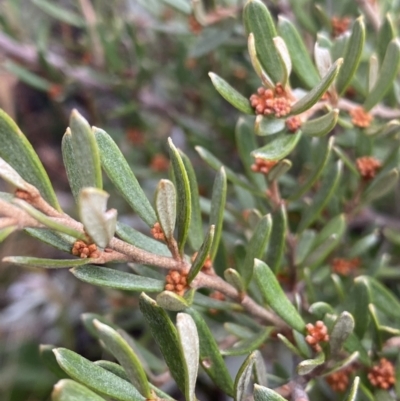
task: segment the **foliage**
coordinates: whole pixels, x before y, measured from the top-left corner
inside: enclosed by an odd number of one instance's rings
[[[131,311],[148,330],[136,336],[105,317],[87,313],[81,318],[87,330],[118,363],[103,360],[91,361],[72,350],[46,345],[41,348],[44,363],[59,377],[51,395],[53,401],[84,400],[174,400],[159,387],[172,379],[186,401],[195,401],[200,388],[195,384],[207,375],[217,389],[239,401],[251,397],[255,400],[394,400],[400,397],[399,379],[400,295],[398,264],[399,228],[392,205],[399,174],[399,94],[397,77],[400,60],[400,46],[392,20],[399,17],[396,3],[360,1],[360,10],[352,2],[335,2],[333,19],[317,1],[290,1],[295,22],[284,15],[274,18],[279,5],[268,7],[259,0],[248,0],[243,7],[244,29],[231,16],[237,8],[230,5],[204,10],[200,2],[165,1],[179,12],[176,22],[188,17],[205,31],[188,47],[192,57],[225,51],[227,43],[235,37],[244,63],[252,66],[257,77],[236,91],[222,71],[210,72],[211,83],[222,97],[242,113],[232,134],[242,169],[222,159],[223,150],[198,137],[194,142],[200,158],[216,173],[208,200],[200,196],[193,156],[169,139],[169,179],[162,178],[153,190],[154,201],[149,200],[149,191],[108,132],[92,126],[76,109],[71,113],[69,125],[62,141],[62,156],[79,217],[63,211],[45,170],[30,143],[5,111],[0,114],[0,176],[14,191],[0,193],[0,240],[20,229],[67,254],[57,259],[17,256],[4,257],[3,262],[47,269],[68,269],[79,281],[119,291],[137,300],[138,310]],[[126,67],[101,34],[76,12],[59,9],[46,0],[34,0],[33,4],[69,26],[87,29],[91,44],[108,70],[85,81],[97,85],[123,85],[110,79]],[[120,210],[106,208],[108,197],[117,198],[117,191],[144,224],[140,230],[122,223]],[[152,75],[140,62],[132,88],[139,94]],[[19,76],[39,88],[49,90],[50,83],[19,66]],[[133,111],[138,121],[146,121],[140,103],[125,104],[120,116]],[[234,378],[230,377],[226,356],[245,356]],[[184,128],[189,120],[172,111],[172,119]],[[209,109],[219,104],[215,92],[207,96]],[[51,69],[56,63],[42,53],[41,62]],[[218,107],[203,115],[205,119],[222,114]],[[124,34],[135,35],[134,28],[125,24]],[[11,36],[13,29],[5,18],[2,22]],[[137,40],[133,40],[138,56],[142,51]],[[156,26],[160,31],[171,27],[170,23]],[[248,57],[243,55],[246,36]],[[239,93],[252,88],[253,95]]]

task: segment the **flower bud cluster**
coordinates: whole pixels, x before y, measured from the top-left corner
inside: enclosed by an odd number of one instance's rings
[[[305,338],[306,341],[315,351],[320,352],[322,349],[320,345],[321,342],[325,342],[329,341],[329,337],[328,330],[326,326],[323,321],[317,321],[314,325],[310,323],[306,325],[306,327],[308,334]]]
[[[78,256],[81,258],[97,258],[101,255],[97,248],[96,244],[88,244],[81,240],[77,240],[74,244],[71,251],[73,255]]]
[[[187,283],[187,274],[180,272],[176,270],[171,270],[166,277],[166,281],[165,290],[173,292],[181,296],[183,296],[185,292],[189,287]]]
[[[290,113],[291,109],[291,102],[282,86],[278,83],[274,89],[274,90],[261,87],[258,89],[256,94],[251,95],[250,100],[251,105],[255,110],[256,114],[261,114],[267,116],[275,116],[276,118],[280,118],[285,116]]]

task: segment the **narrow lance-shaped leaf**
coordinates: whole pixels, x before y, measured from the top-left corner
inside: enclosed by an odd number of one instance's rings
[[[217,174],[214,182],[212,194],[211,205],[210,218],[209,223],[215,227],[214,233],[214,237],[209,254],[212,261],[213,261],[216,255],[219,245],[221,238],[223,222],[223,217],[225,206],[226,200],[227,186],[225,169],[222,167]]]
[[[230,268],[224,271],[224,276],[225,280],[237,290],[239,294],[241,294],[245,292],[245,288],[244,281],[239,272],[234,269]]]
[[[231,347],[220,351],[224,355],[244,355],[257,349],[263,345],[270,336],[274,328],[269,327],[267,328],[263,328],[258,332],[251,337],[238,342]]]
[[[257,351],[255,351],[249,355],[240,367],[235,379],[234,388],[235,386],[235,394],[234,401],[244,401],[247,395],[246,392],[250,382],[252,375],[253,370],[253,366],[256,361],[256,355]]]
[[[73,275],[82,281],[98,286],[110,288],[127,291],[134,291],[138,292],[142,291],[153,292],[161,292],[164,288],[164,281],[141,276],[112,269],[98,266],[89,266],[81,266],[70,269]]]
[[[40,344],[39,349],[41,362],[59,379],[69,378],[69,376],[62,370],[57,361],[54,352],[53,354],[53,349],[58,348],[49,344]]]
[[[55,232],[51,230],[43,228],[35,229],[37,228],[26,228],[25,231],[31,236],[38,239],[43,242],[65,252],[70,252],[75,241],[75,238],[64,234]]]
[[[257,401],[285,401],[287,400],[273,390],[256,384],[254,386],[254,400]]]
[[[254,270],[255,278],[262,295],[269,307],[275,311],[287,324],[297,331],[302,332],[305,330],[305,323],[293,305],[289,301],[274,274],[270,268],[261,260],[255,259]]]
[[[334,109],[322,116],[315,119],[309,120],[302,124],[301,129],[304,135],[321,137],[326,135],[331,132],[336,125],[339,115],[339,109]]]
[[[56,383],[53,389],[51,397],[52,397],[52,401],[105,401],[105,399],[101,397],[84,386],[72,380],[67,379],[63,379]]]
[[[279,180],[281,176],[282,176],[287,173],[286,172],[290,170],[292,166],[292,162],[291,161],[287,159],[282,159],[284,160],[280,160],[275,166],[274,165],[268,174],[268,178],[269,182],[271,182],[275,180]]]
[[[307,89],[311,89],[320,82],[318,74],[301,37],[295,26],[287,19],[279,15],[278,30],[280,35],[284,40],[288,49],[292,62],[293,69],[297,76]]]
[[[163,308],[167,310],[175,312],[179,312],[185,310],[189,305],[189,304],[186,299],[179,295],[171,291],[164,291],[157,295],[156,300],[157,304]]]
[[[255,133],[260,136],[266,136],[276,134],[281,132],[286,129],[286,124],[284,119],[269,118],[262,115],[258,115],[255,122],[254,127]]]
[[[368,92],[372,90],[372,89],[375,85],[379,75],[379,65],[378,60],[374,54],[370,58],[369,62],[368,81]]]
[[[286,209],[283,203],[280,208],[272,215],[272,220],[273,222],[271,235],[269,243],[267,255],[266,259],[269,265],[274,272],[278,271],[283,258],[285,248],[285,244],[287,231],[287,218]]]
[[[122,366],[127,374],[128,377],[131,382],[146,399],[148,399],[152,396],[148,381],[144,370],[139,359],[133,350],[121,335],[111,327],[95,319],[93,323],[98,332],[99,337],[104,343],[106,347],[118,361]]]
[[[211,332],[207,324],[201,315],[196,309],[188,308],[185,312],[191,315],[195,322],[199,336],[200,354],[200,362],[204,370],[218,387],[228,395],[233,396],[233,383],[230,374],[220,353],[214,336]]]
[[[181,153],[181,157],[185,167],[189,181],[191,197],[191,217],[189,231],[189,235],[188,239],[191,246],[193,250],[197,250],[201,245],[203,241],[204,237],[203,232],[202,219],[200,206],[198,185],[195,172],[192,164],[189,158],[183,153]]]
[[[171,181],[165,179],[161,179],[157,187],[155,198],[156,214],[157,212],[158,221],[166,238],[169,243],[173,240],[175,227],[177,207],[176,197],[176,193],[174,185]]]
[[[149,227],[153,226],[157,220],[155,212],[123,155],[116,144],[106,132],[93,126],[93,130],[100,154],[101,162],[103,168],[110,179],[124,198],[132,208]]]
[[[385,57],[383,61],[380,69],[378,78],[373,88],[369,92],[366,98],[363,106],[365,110],[369,111],[371,109],[378,103],[379,103],[388,91],[392,85],[398,71],[399,66],[400,62],[400,43],[398,39],[393,39],[389,44],[386,51]]]
[[[139,304],[140,308],[149,327],[152,335],[159,347],[170,370],[171,374],[181,391],[186,395],[186,384],[185,379],[187,376],[187,369],[176,329],[172,323],[168,315],[153,299],[149,298],[146,294],[142,293],[140,297]]]
[[[18,189],[29,192],[32,196],[33,195],[39,194],[39,191],[33,186],[24,180],[16,170],[9,164],[4,160],[0,157],[0,177],[7,182]]]
[[[61,210],[54,191],[47,174],[38,156],[35,152],[32,146],[24,135],[15,123],[4,111],[0,109],[0,157],[6,161],[23,179],[38,189],[41,194],[46,201],[58,210]]]
[[[335,192],[340,180],[341,175],[342,171],[342,164],[339,160],[331,169],[327,174],[322,183],[321,188],[318,193],[315,197],[313,204],[306,209],[299,224],[298,229],[299,233],[308,227],[319,215],[323,209]]]
[[[185,388],[186,390],[185,396],[187,401],[196,401],[195,390],[195,386],[197,378],[199,359],[199,337],[197,331],[196,325],[193,319],[189,314],[183,313],[178,313],[177,318],[177,332],[183,356],[186,366]]]
[[[250,0],[245,5],[243,12],[243,18],[247,34],[253,33],[255,41],[257,54],[259,60],[263,68],[274,83],[282,82],[283,84],[285,73],[283,64],[275,45],[273,39],[277,34],[272,17],[267,7],[259,0]]]
[[[202,268],[210,252],[214,237],[215,227],[216,226],[212,225],[209,230],[204,241],[199,250],[193,262],[188,274],[187,279],[188,284],[190,284]]]
[[[334,137],[332,136],[327,140],[326,145],[321,153],[320,160],[318,164],[308,178],[304,184],[295,192],[289,197],[289,201],[293,201],[297,200],[307,192],[315,183],[319,178],[324,171],[327,164],[329,160],[334,142]]]
[[[279,36],[273,38],[273,41],[276,48],[278,52],[279,57],[283,66],[283,71],[284,73],[283,78],[281,84],[285,87],[287,84],[292,68],[292,63],[290,55],[288,49],[284,40]]]
[[[255,34],[251,33],[248,36],[248,51],[253,68],[260,79],[265,86],[272,89],[274,88],[274,85],[270,78],[267,74],[263,69],[257,56],[256,44],[255,43],[254,35]]]
[[[300,265],[309,254],[312,248],[316,235],[315,231],[313,230],[305,230],[299,237],[295,251],[295,257],[294,261],[295,265]]]
[[[78,28],[85,28],[85,22],[82,17],[75,13],[63,7],[54,4],[53,2],[45,0],[32,0],[33,3],[43,11],[50,16],[67,24],[74,26]]]
[[[115,232],[116,227],[117,211],[114,209],[106,210],[109,194],[102,190],[95,188],[85,188],[80,191],[78,204],[80,219],[84,226],[86,232],[95,243],[102,248],[105,248],[113,237]]]
[[[339,96],[345,91],[350,84],[358,68],[363,50],[365,39],[365,25],[363,20],[363,16],[358,17],[353,24],[351,35],[347,42],[345,52],[343,56],[344,61],[339,73],[337,79],[336,85]]]
[[[299,363],[297,367],[297,373],[302,376],[310,373],[316,368],[321,365],[325,362],[325,355],[323,352],[319,352],[314,359],[311,359],[305,360]]]
[[[91,389],[101,394],[120,401],[145,401],[145,399],[136,389],[136,388],[126,381],[98,366],[72,351],[62,348],[58,348],[53,351],[60,366],[70,377]]]
[[[369,203],[385,195],[391,191],[396,184],[398,180],[399,176],[399,171],[395,168],[391,170],[376,177],[365,191],[362,197],[362,203]]]
[[[189,232],[191,217],[191,193],[189,179],[183,161],[179,152],[172,142],[170,137],[168,141],[170,150],[170,154],[177,192],[177,201],[176,205],[177,211],[177,216],[178,246],[181,253],[183,253],[184,248]]]
[[[344,343],[347,339],[354,329],[355,323],[354,319],[350,313],[346,312],[342,312],[336,320],[334,325],[331,331],[329,340],[331,355],[333,357],[337,357],[342,349]]]
[[[240,111],[246,114],[254,114],[254,111],[251,105],[249,100],[241,94],[223,79],[214,73],[210,72],[209,75],[213,84],[215,88],[222,97],[229,102],[229,103]]]
[[[396,30],[392,18],[390,14],[386,14],[386,15],[380,28],[378,35],[378,43],[376,49],[379,58],[379,62],[382,63],[384,59],[387,48],[389,44],[392,40],[396,38]]]
[[[300,130],[295,133],[291,134],[284,132],[269,136],[269,138],[273,138],[264,146],[255,150],[251,153],[253,157],[258,158],[269,160],[279,160],[287,156],[295,147],[299,141],[301,137],[301,132]]]
[[[336,77],[338,73],[343,62],[342,57],[333,64],[326,74],[322,79],[310,92],[294,103],[291,109],[291,114],[299,114],[311,108],[322,96],[329,88],[332,83]]]
[[[356,278],[354,281],[354,287],[352,292],[354,305],[353,314],[355,318],[355,334],[361,339],[362,339],[367,329],[370,322],[370,317],[368,309],[368,305],[371,301],[367,284],[363,279]]]
[[[64,136],[62,149],[63,153],[63,158],[72,192],[77,201],[80,191],[85,187],[102,188],[102,177],[99,152],[94,135],[90,126],[86,120],[77,110],[73,110],[70,117],[70,126],[67,130]]]
[[[343,401],[356,401],[360,382],[360,378],[357,376],[356,378],[355,376],[353,383],[349,392],[345,400]]]
[[[31,257],[20,257],[16,256],[14,257],[6,257],[1,261],[5,262],[25,266],[30,266],[44,268],[71,268],[75,266],[79,266],[92,263],[92,259],[50,259]]]
[[[242,266],[241,267],[241,274],[243,278],[246,290],[253,276],[254,259],[263,257],[267,247],[272,229],[272,219],[270,214],[263,217],[259,222],[256,227],[247,247],[246,256]]]

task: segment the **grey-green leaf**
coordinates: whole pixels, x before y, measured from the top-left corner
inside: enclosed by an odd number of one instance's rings
[[[258,332],[249,338],[247,338],[238,342],[231,347],[220,351],[222,355],[243,355],[252,352],[262,346],[270,336],[274,328],[269,327],[267,328],[263,328]]]
[[[285,401],[287,400],[273,390],[256,384],[254,386],[254,401]]]
[[[257,355],[257,351],[252,352],[245,360],[241,366],[236,376],[234,385],[235,389],[235,393],[234,400],[237,401],[244,401],[246,397],[246,392],[250,382],[252,375],[254,363],[256,362]]]
[[[378,78],[373,88],[369,92],[366,98],[363,106],[365,110],[369,110],[382,100],[382,99],[391,87],[396,76],[399,68],[400,60],[400,43],[398,39],[393,39],[389,44],[386,51],[385,57],[383,61],[380,69]]]
[[[114,209],[106,210],[109,194],[102,190],[95,188],[85,187],[80,192],[78,199],[78,204],[80,219],[84,226],[86,232],[95,243],[102,248],[105,248],[113,237],[116,229],[117,211]]]
[[[329,88],[332,83],[336,77],[338,73],[343,62],[343,58],[339,58],[331,67],[327,73],[317,85],[307,94],[300,99],[292,106],[291,110],[291,114],[299,114],[311,108],[322,96]]]
[[[294,329],[300,332],[303,332],[305,328],[305,323],[293,305],[289,301],[274,274],[270,268],[265,263],[260,260],[256,259],[254,266],[254,272],[255,278],[262,295],[269,307],[275,311],[286,323]]]
[[[272,219],[270,214],[264,216],[258,223],[255,229],[247,247],[246,255],[242,266],[241,267],[241,275],[243,278],[246,289],[247,289],[253,276],[254,260],[256,258],[262,258],[266,250],[268,244],[272,229]]]
[[[355,323],[353,316],[348,312],[344,311],[346,312],[342,312],[336,320],[330,334],[329,342],[330,346],[331,356],[335,358],[339,355],[344,343],[347,339],[354,329]]]
[[[365,40],[365,25],[363,20],[363,16],[361,16],[355,20],[349,40],[348,39],[343,57],[344,61],[337,78],[336,87],[339,95],[343,94],[344,92],[350,84],[356,72],[360,62]]]
[[[215,88],[223,98],[229,102],[229,103],[240,111],[246,114],[254,114],[254,111],[250,103],[249,99],[246,98],[235,89],[223,79],[210,71],[209,75]]]
[[[1,261],[5,262],[25,266],[30,266],[44,268],[71,268],[76,266],[80,266],[88,264],[92,262],[92,259],[49,259],[43,258],[15,256],[16,257],[6,257]]]
[[[279,35],[282,36],[288,48],[292,62],[292,67],[297,76],[307,89],[311,89],[319,83],[319,76],[315,67],[300,35],[296,28],[291,21],[279,15],[278,26]]]
[[[238,271],[234,269],[230,268],[229,268],[224,271],[224,276],[225,280],[237,290],[239,294],[243,294],[245,291],[245,287],[243,279]]]
[[[321,185],[321,188],[318,193],[315,197],[312,205],[307,207],[304,212],[301,220],[298,227],[298,232],[301,232],[314,222],[335,192],[340,180],[342,171],[342,162],[338,161],[335,165],[331,167],[330,171],[328,172]]]
[[[279,133],[286,129],[285,119],[279,119],[266,117],[262,115],[258,115],[255,122],[254,129],[257,135],[262,136],[267,136]]]
[[[136,291],[159,292],[164,289],[164,283],[163,281],[140,276],[108,268],[90,265],[86,266],[82,266],[71,269],[72,274],[80,280],[94,285],[126,291]]]
[[[209,253],[211,260],[214,260],[218,249],[221,238],[223,223],[223,217],[225,208],[227,189],[227,180],[225,170],[222,166],[215,178],[212,193],[211,206],[210,217],[209,222],[210,226],[214,225],[214,236]]]
[[[179,152],[172,142],[171,138],[169,138],[168,143],[169,143],[170,155],[177,193],[177,201],[176,205],[177,211],[177,228],[178,246],[181,253],[183,253],[184,247],[188,236],[191,219],[191,195],[190,184],[187,172],[181,156]]]
[[[245,5],[243,12],[243,18],[247,34],[253,33],[255,41],[257,56],[263,68],[274,83],[283,83],[284,81],[285,73],[283,63],[275,46],[273,39],[274,37],[278,36],[275,27],[272,17],[267,7],[259,0],[249,0]]]
[[[161,179],[157,187],[155,198],[155,202],[157,217],[163,232],[166,238],[170,243],[174,237],[174,232],[175,228],[177,207],[176,196],[176,192],[174,184],[170,181],[166,179]]]
[[[149,298],[146,294],[142,293],[139,300],[139,305],[145,319],[149,326],[152,335],[159,347],[170,370],[171,374],[181,391],[186,395],[186,385],[187,369],[176,329],[168,315],[153,299]]]
[[[96,139],[100,154],[101,164],[107,175],[127,202],[132,208],[149,227],[153,226],[157,220],[155,212],[123,155],[111,137],[103,130],[93,127],[93,131]]]
[[[145,398],[129,383],[115,375],[100,367],[72,351],[62,348],[58,348],[53,351],[60,366],[70,377],[91,389],[101,394],[112,398],[119,401],[145,401]]]
[[[349,393],[344,401],[356,401],[357,397],[358,390],[360,382],[360,378],[358,377],[359,376],[355,377],[351,388]]]
[[[25,181],[36,187],[46,201],[58,210],[61,210],[54,191],[47,174],[38,156],[35,152],[32,146],[24,135],[15,123],[4,111],[0,109],[0,157],[3,159],[17,171]]]
[[[147,399],[151,398],[151,392],[147,378],[144,370],[139,359],[133,350],[121,335],[111,327],[95,319],[93,323],[98,332],[98,335],[105,345],[106,349],[115,357],[124,369],[128,377],[131,382],[143,396]]]
[[[163,308],[170,311],[179,312],[185,310],[189,305],[186,299],[173,292],[169,291],[164,291],[157,295],[156,300],[158,305],[159,305]]]
[[[105,401],[105,399],[101,397],[84,386],[72,380],[68,379],[63,379],[55,384],[51,396],[53,401]]]
[[[399,176],[399,172],[395,167],[394,169],[379,175],[374,179],[365,191],[362,197],[362,203],[369,203],[385,195],[391,191],[398,181]]]
[[[324,136],[331,132],[336,125],[338,119],[339,113],[339,109],[333,109],[326,114],[322,116],[315,119],[309,120],[302,124],[301,129],[304,135],[311,136],[315,136],[319,137]]]
[[[287,230],[287,219],[286,208],[283,203],[280,208],[275,212],[273,213],[272,218],[273,223],[272,228],[268,249],[267,255],[266,259],[271,269],[275,272],[279,270],[283,257],[285,249],[285,245]]]
[[[325,353],[321,352],[317,354],[317,356],[313,359],[311,359],[305,360],[299,363],[297,367],[297,373],[302,376],[310,373],[316,368],[321,365],[325,362]]]
[[[385,18],[384,18],[378,34],[376,50],[378,54],[380,65],[383,62],[387,48],[389,44],[392,40],[396,38],[396,30],[392,18],[390,14],[386,14]]]

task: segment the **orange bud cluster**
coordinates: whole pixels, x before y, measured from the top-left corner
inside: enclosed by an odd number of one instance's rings
[[[332,35],[333,37],[337,37],[344,33],[348,30],[351,20],[349,17],[344,17],[342,18],[335,16],[331,18]]]
[[[162,172],[168,170],[169,166],[169,161],[167,157],[160,153],[156,154],[155,154],[151,161],[150,166],[151,169],[156,172]]]
[[[166,281],[165,290],[174,292],[175,293],[181,296],[183,296],[185,292],[189,287],[187,283],[187,274],[180,272],[176,270],[171,270],[167,276],[166,277]]]
[[[188,19],[189,30],[196,35],[200,34],[202,32],[203,28],[202,26],[193,15],[190,15]]]
[[[273,160],[267,160],[260,158],[256,158],[254,164],[252,164],[251,168],[253,172],[260,173],[267,175],[270,171],[278,162],[279,161]]]
[[[373,119],[372,115],[366,111],[361,106],[359,107],[354,107],[349,113],[352,119],[351,122],[352,120],[353,125],[361,128],[365,128],[369,127]]]
[[[333,390],[338,392],[342,392],[346,391],[349,385],[350,380],[350,376],[353,372],[353,367],[347,367],[337,372],[335,372],[327,376],[326,380],[329,385]]]
[[[360,259],[358,258],[349,259],[339,258],[334,258],[332,262],[331,263],[332,270],[336,273],[344,276],[348,276],[351,272],[357,269],[360,265]]]
[[[127,136],[128,141],[135,145],[142,145],[144,142],[144,134],[140,130],[133,128],[129,128],[126,133],[126,138]]]
[[[381,162],[375,158],[373,157],[367,156],[363,156],[365,157],[358,158],[356,161],[357,168],[361,175],[365,180],[369,180],[375,177],[375,176],[377,172],[381,167]]]
[[[165,236],[163,232],[160,224],[158,223],[160,222],[156,222],[152,228],[151,231],[151,233],[155,239],[162,241],[165,241]]]
[[[393,364],[385,358],[381,358],[378,365],[373,366],[370,370],[368,374],[368,378],[371,384],[375,387],[377,387],[385,390],[391,387],[395,382],[395,370]]]
[[[317,321],[314,325],[310,323],[306,325],[306,327],[308,334],[305,338],[306,342],[316,351],[319,352],[322,350],[319,342],[325,342],[329,341],[329,337],[328,330],[323,321]]]
[[[297,131],[301,126],[301,119],[297,116],[293,116],[286,119],[285,124],[288,130],[293,133]]]
[[[261,87],[257,90],[257,94],[253,94],[250,98],[250,102],[252,106],[255,110],[256,114],[260,114],[268,116],[274,115],[277,119],[285,116],[290,113],[291,107],[291,102],[281,84],[277,84],[274,90]]]
[[[77,240],[73,245],[72,250],[72,254],[81,258],[97,258],[100,256],[100,252],[97,249],[97,248],[96,244],[88,244],[81,240]]]
[[[15,194],[14,194],[16,198],[21,199],[27,202],[27,203],[31,203],[34,202],[34,201],[37,196],[27,191],[20,189],[16,189]]]

